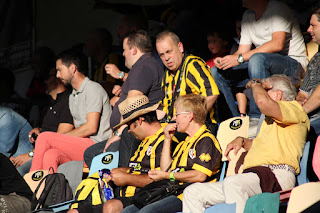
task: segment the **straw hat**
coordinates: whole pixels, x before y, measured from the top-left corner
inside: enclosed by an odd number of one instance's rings
[[[143,95],[139,95],[139,96],[130,97],[126,99],[118,105],[119,110],[121,115],[122,115],[123,119],[119,124],[114,127],[114,129],[118,129],[121,125],[125,124],[133,119],[150,112],[154,111],[159,107],[159,103],[154,105],[151,105],[147,96]]]

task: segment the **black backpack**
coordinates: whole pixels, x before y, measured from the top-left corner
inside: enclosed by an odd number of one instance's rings
[[[54,174],[49,174],[41,180],[34,193],[32,199],[32,210],[35,211],[40,209],[40,208],[44,209],[48,209],[49,206],[60,203],[68,201],[73,199],[73,193],[68,181],[62,173],[52,173]],[[45,181],[43,190],[38,200],[36,196],[39,192],[40,185]]]

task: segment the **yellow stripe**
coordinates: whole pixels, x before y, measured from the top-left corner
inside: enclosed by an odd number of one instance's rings
[[[195,163],[194,163],[192,167],[192,169],[197,170],[205,174],[210,177],[212,177],[210,176],[214,173],[209,169],[207,169],[207,168]]]

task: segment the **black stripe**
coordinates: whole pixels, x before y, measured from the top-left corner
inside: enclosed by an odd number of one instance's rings
[[[149,107],[152,106],[150,103],[146,103],[148,104],[145,104],[141,106],[140,107],[133,110],[123,115],[124,120],[125,119],[129,117],[129,116],[135,112]]]
[[[207,75],[206,74],[201,67],[201,66],[196,60],[193,64],[196,69],[199,73],[201,77],[204,81],[204,85],[206,89],[207,95],[208,96],[214,95],[212,93],[212,90],[210,82]],[[207,88],[210,88],[210,90],[207,90]]]
[[[199,88],[200,91],[200,86],[195,77],[189,72],[188,71],[187,79],[188,79],[193,83],[195,84],[197,88]],[[191,92],[191,88],[189,93],[187,91],[187,94],[192,93]],[[187,83],[186,84],[187,86]]]

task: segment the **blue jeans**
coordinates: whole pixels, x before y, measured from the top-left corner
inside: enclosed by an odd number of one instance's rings
[[[29,172],[32,164],[32,159],[26,162],[20,166],[16,168],[19,173],[22,177],[27,173]]]
[[[122,213],[134,213],[138,212],[143,213],[172,213],[181,212],[182,210],[182,201],[178,198],[177,197],[172,195],[154,203],[150,204],[146,206],[141,209],[137,208],[135,205],[131,205],[123,209]]]
[[[267,78],[274,74],[284,74],[288,76],[292,76],[300,71],[298,70],[303,68],[302,67],[299,62],[289,56],[285,56],[277,53],[257,53],[252,55],[249,61],[248,68],[248,72],[250,79],[257,79],[255,78],[262,79]],[[260,118],[261,113],[254,100],[252,92],[251,92],[249,116],[252,118]]]
[[[240,116],[240,114],[236,105],[234,96],[232,91],[232,87],[245,87],[247,82],[249,81],[247,73],[247,69],[248,63],[243,63],[245,64],[242,64],[227,70],[219,70],[215,67],[212,67],[211,70],[212,73],[215,81],[218,87],[220,92],[222,92],[229,107],[233,117]]]
[[[4,154],[4,155],[8,157],[12,156],[16,157],[22,154],[27,153],[34,148],[32,143],[29,140],[28,135],[32,128],[25,118],[14,111],[8,108],[0,107],[0,152]]]
[[[318,137],[320,134],[320,115],[317,114],[310,117],[310,125],[314,130]]]

